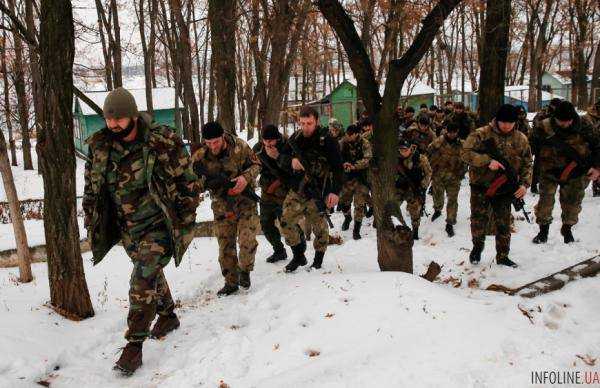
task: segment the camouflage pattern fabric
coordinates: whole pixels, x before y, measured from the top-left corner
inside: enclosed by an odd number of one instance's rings
[[[324,217],[319,212],[315,204],[314,200],[308,199],[291,190],[288,194],[283,205],[283,213],[281,223],[281,232],[285,238],[287,245],[292,246],[296,246],[302,242],[302,233],[301,229],[298,225],[299,220],[304,216],[306,224],[311,224],[311,230],[315,237],[313,243],[314,251],[325,252],[327,248],[329,235],[328,230],[328,225]]]
[[[232,196],[224,196],[210,190],[212,201],[211,205],[214,217],[214,229],[219,245],[219,261],[223,275],[227,284],[233,285],[238,283],[240,270],[247,272],[253,271],[256,250],[258,245],[256,238],[259,222],[256,203],[242,195]],[[212,176],[222,174],[231,179],[241,176],[245,178],[250,189],[254,190],[255,182],[260,170],[260,162],[254,153],[244,141],[229,134],[225,134],[226,148],[218,155],[213,155],[205,144],[200,147],[192,154],[194,166],[201,165]],[[200,178],[204,186],[208,177],[204,176]],[[239,261],[237,253],[236,244],[239,244]]]

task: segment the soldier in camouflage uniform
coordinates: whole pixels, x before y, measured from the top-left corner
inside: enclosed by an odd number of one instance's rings
[[[532,166],[531,152],[527,139],[524,134],[515,129],[517,118],[516,107],[505,103],[498,111],[495,118],[490,124],[478,129],[469,136],[463,145],[462,158],[469,166],[469,174],[471,189],[471,230],[473,246],[470,256],[471,263],[476,264],[480,262],[485,240],[490,207],[496,223],[496,260],[497,264],[513,267],[518,266],[509,257],[511,234],[510,228],[511,216],[511,205],[513,197],[522,198],[531,182]],[[517,180],[514,184],[518,189],[489,198],[486,193],[499,178],[499,173],[507,168],[488,154],[485,147],[488,143],[493,143],[494,148],[504,157],[515,172]]]
[[[533,121],[533,126],[535,127],[537,126],[544,120],[551,117],[556,107],[560,104],[562,100],[558,98],[554,98],[550,100],[549,105],[543,108],[534,116]]]
[[[411,106],[407,106],[404,110],[404,115],[401,120],[400,125],[405,130],[412,126],[415,122],[415,109]]]
[[[416,146],[411,144],[403,138],[399,138],[399,159],[397,167],[397,178],[396,182],[397,196],[400,207],[405,200],[407,203],[407,209],[411,218],[411,224],[414,240],[419,240],[419,229],[420,221],[425,203],[425,199],[426,191],[430,183],[432,171],[427,157],[419,152]]]
[[[516,124],[517,130],[521,131],[526,136],[529,140],[529,138],[531,134],[531,128],[528,122],[527,117],[527,113],[525,109],[522,105],[518,106],[517,105],[518,119],[518,120]]]
[[[311,223],[315,237],[313,244],[315,251],[315,256],[311,267],[317,269],[321,268],[329,237],[328,225],[325,218],[327,210],[337,205],[343,179],[343,168],[338,143],[329,136],[327,128],[318,127],[318,113],[311,107],[305,106],[300,111],[299,118],[301,129],[292,135],[283,150],[283,164],[293,176],[290,189],[283,203],[282,232],[293,253],[293,258],[285,268],[286,272],[293,272],[299,267],[307,264],[305,253],[306,245],[303,241],[298,226],[299,219],[305,217],[306,222]]]
[[[369,189],[367,179],[367,170],[372,156],[372,152],[370,142],[361,136],[361,131],[359,127],[351,124],[346,130],[346,134],[340,144],[340,148],[346,179],[341,192],[340,201],[340,206],[344,214],[345,219],[342,226],[342,230],[348,230],[352,218],[350,213],[352,202],[354,198],[354,216],[353,239],[357,240],[361,238],[360,231],[363,218],[365,213],[369,195]]]
[[[588,108],[587,113],[582,117],[582,121],[588,126],[592,128],[597,135],[600,135],[600,97],[596,102],[594,106]],[[593,197],[600,197],[600,181],[597,180],[593,182]]]
[[[536,154],[539,158],[540,167],[539,190],[540,197],[535,209],[536,220],[540,228],[538,235],[533,239],[534,243],[546,243],[548,236],[549,227],[552,222],[552,212],[554,205],[556,191],[559,190],[559,198],[562,211],[562,223],[561,232],[565,243],[573,242],[572,227],[577,223],[585,190],[590,180],[597,180],[600,173],[600,145],[597,133],[590,127],[584,124],[570,102],[564,101],[557,106],[552,117],[544,120],[534,128],[531,142]]]
[[[441,214],[444,204],[444,193],[448,201],[447,206],[446,231],[449,237],[454,237],[454,226],[456,222],[458,206],[458,198],[461,182],[466,172],[467,168],[466,164],[462,161],[461,156],[463,141],[458,138],[458,127],[453,122],[448,124],[443,134],[434,140],[432,144],[428,147],[428,153],[432,171],[432,190],[434,206],[434,212],[432,216],[432,222],[442,215]]]
[[[179,321],[174,312],[174,303],[163,270],[173,256],[177,267],[193,237],[196,208],[198,204],[198,180],[192,170],[190,160],[182,142],[173,128],[156,124],[147,113],[139,113],[133,96],[124,88],[117,88],[107,95],[103,109],[107,126],[87,139],[89,151],[85,169],[85,183],[83,205],[85,216],[84,222],[92,250],[94,264],[98,264],[112,247],[121,240],[134,265],[130,283],[129,298],[130,306],[127,321],[128,329],[125,335],[128,342],[115,366],[125,374],[132,374],[142,363],[142,343],[149,336],[160,338],[179,327]],[[150,325],[158,313],[158,319],[150,332]]]
[[[368,142],[371,147],[371,150],[373,150],[373,121],[369,118],[364,118],[359,120],[357,125],[362,131],[361,137]],[[366,200],[367,208],[365,216],[368,218],[372,217],[374,212],[373,203],[372,197],[370,192],[369,193]],[[370,191],[370,175],[367,170],[367,180]],[[374,164],[374,159],[371,159],[371,164]]]
[[[336,119],[332,117],[329,121],[329,133],[332,138],[337,141],[341,141],[344,135],[344,132],[342,124]]]
[[[432,125],[435,131],[436,135],[436,136],[440,136],[442,132],[442,131],[445,127],[446,116],[444,110],[438,108],[433,117],[432,121]]]
[[[462,102],[456,102],[454,105],[453,112],[447,116],[447,122],[452,122],[456,124],[459,129],[459,138],[463,140],[467,138],[471,132],[475,129],[475,122],[466,110]]]
[[[261,170],[259,182],[261,189],[260,214],[260,220],[261,228],[267,240],[273,248],[274,252],[266,261],[272,263],[286,259],[287,255],[286,251],[281,240],[281,235],[279,230],[275,224],[276,220],[281,221],[284,200],[289,190],[289,181],[290,177],[288,171],[280,165],[282,159],[281,154],[285,144],[285,140],[275,125],[265,125],[262,130],[262,139],[254,148],[255,153],[261,164]]]
[[[192,155],[194,170],[204,184],[204,190],[209,190],[212,201],[211,206],[214,217],[214,229],[219,245],[219,261],[225,281],[225,286],[216,293],[220,296],[230,295],[238,291],[239,286],[247,289],[251,286],[250,273],[254,268],[255,255],[258,244],[256,239],[259,223],[256,200],[254,191],[255,181],[260,171],[260,164],[255,154],[243,140],[224,131],[218,122],[208,122],[202,128],[203,143]],[[239,261],[235,243],[239,243]]]
[[[416,122],[408,128],[401,135],[409,142],[416,145],[420,153],[425,154],[427,153],[427,148],[436,137],[435,133],[431,126],[431,122],[428,116],[421,114],[418,118]]]

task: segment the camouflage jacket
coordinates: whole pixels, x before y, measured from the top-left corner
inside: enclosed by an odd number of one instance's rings
[[[459,138],[464,140],[468,137],[470,133],[472,133],[475,128],[475,123],[473,119],[470,114],[466,112],[458,113],[454,112],[450,114],[447,118],[447,122],[454,122],[458,126],[459,130]]]
[[[539,162],[541,174],[547,177],[557,177],[572,160],[563,152],[562,153],[556,145],[562,143],[566,144],[576,151],[579,157],[590,165],[586,167],[596,167],[600,166],[600,141],[598,133],[578,117],[574,121],[570,128],[565,129],[559,128],[554,118],[549,118],[542,121],[533,129],[533,133],[531,137],[531,144],[534,151],[539,158]]]
[[[241,194],[234,197],[223,195],[223,190],[216,191],[214,188],[209,188],[207,183],[211,178],[221,175],[229,179],[233,179],[241,175],[247,180],[249,190],[254,190],[256,185],[255,181],[259,174],[260,170],[260,163],[255,154],[246,142],[236,136],[229,134],[225,134],[226,148],[218,155],[214,155],[204,143],[192,153],[192,159],[194,166],[194,170],[200,178],[201,184],[201,191],[209,190],[212,200],[211,206],[216,219],[231,211],[231,207],[241,201],[252,201]],[[199,171],[200,167],[206,169],[208,175],[203,175]]]
[[[295,191],[299,190],[301,186],[308,187],[318,193],[324,198],[330,193],[339,195],[344,179],[343,165],[338,143],[330,137],[326,128],[318,127],[309,138],[304,137],[301,130],[294,133],[289,139],[284,148],[281,165],[285,167],[292,176],[291,189]],[[308,182],[302,185],[305,175],[296,173],[292,170],[291,163],[292,159],[297,157],[301,160],[308,175]],[[298,194],[307,195],[306,192]]]
[[[369,166],[372,156],[372,150],[370,142],[364,138],[359,136],[355,141],[351,141],[345,136],[340,143],[340,149],[343,163],[351,163],[355,168],[354,170],[346,172],[346,180],[358,179],[364,183],[367,181],[367,169]]]
[[[426,190],[429,186],[432,174],[432,170],[428,158],[424,155],[415,150],[411,156],[407,158],[403,158],[399,155],[399,160],[397,166],[397,174],[396,187],[399,192],[413,191],[415,195],[419,193],[414,192],[417,188],[422,191]]]
[[[488,166],[492,159],[490,156],[484,153],[485,148],[483,142],[488,139],[493,139],[497,149],[507,160],[518,176],[518,184],[527,187],[531,186],[532,172],[532,157],[530,147],[526,136],[521,132],[517,130],[512,130],[509,134],[504,134],[500,132],[494,120],[490,124],[480,128],[471,134],[463,144],[463,148],[461,154],[462,160],[470,166],[469,170],[470,184],[474,187],[487,188],[496,177],[498,173],[489,169]]]
[[[264,149],[262,142],[259,142],[252,148],[261,164],[259,183],[261,189],[261,202],[273,202],[282,203],[288,193],[291,176],[287,170],[282,164],[282,153],[286,142],[283,138],[277,141],[277,146],[280,156],[276,159],[269,157]],[[274,191],[270,192],[269,187]]]
[[[178,265],[194,235],[195,220],[198,203],[198,180],[192,169],[188,154],[180,138],[170,127],[153,123],[149,115],[141,113],[138,123],[139,136],[143,141],[142,155],[143,162],[139,173],[143,175],[143,183],[148,186],[148,193],[160,208],[164,216],[165,223],[171,235],[174,248],[175,265]],[[110,249],[121,240],[121,225],[119,225],[115,207],[109,194],[106,179],[109,156],[114,142],[108,129],[104,128],[87,139],[89,150],[84,174],[85,182],[83,205],[85,216],[84,224],[87,230],[92,250],[94,264],[99,263]]]
[[[438,137],[429,145],[428,150],[429,159],[434,177],[446,178],[455,178],[459,180],[463,177],[467,170],[467,166],[461,158],[461,153],[464,141],[458,138],[453,141],[449,141],[444,134]]]
[[[425,154],[427,153],[427,148],[436,137],[435,132],[429,126],[425,132],[419,129],[416,123],[403,132],[402,136],[408,141],[416,145],[420,153]]]

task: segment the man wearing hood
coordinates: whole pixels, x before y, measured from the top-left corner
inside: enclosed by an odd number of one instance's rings
[[[582,118],[586,125],[589,125],[597,135],[600,135],[600,99],[599,97],[595,104],[588,109],[586,114]],[[600,180],[593,181],[593,197],[600,197]]]

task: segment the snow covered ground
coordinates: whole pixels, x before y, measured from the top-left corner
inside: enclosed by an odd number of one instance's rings
[[[49,381],[53,387],[91,387],[218,386],[221,381],[232,387],[350,387],[387,386],[518,387],[531,385],[531,371],[597,371],[577,357],[600,357],[600,284],[597,278],[579,280],[556,292],[530,300],[481,290],[493,282],[516,287],[598,253],[599,200],[586,195],[580,224],[574,230],[578,242],[568,247],[561,243],[557,225],[551,229],[551,243],[539,247],[529,243],[537,228],[518,219],[511,257],[522,266],[515,270],[492,266],[493,240],[490,236],[482,264],[473,268],[468,262],[468,186],[464,181],[456,238],[446,238],[442,221],[423,221],[421,240],[415,243],[415,273],[422,273],[431,259],[444,266],[438,282],[429,283],[416,276],[399,273],[380,273],[377,266],[375,231],[367,224],[361,241],[353,241],[349,232],[342,232],[345,244],[328,249],[323,270],[283,274],[283,264],[267,264],[264,260],[271,250],[261,235],[251,290],[226,298],[215,298],[215,291],[223,284],[217,260],[218,246],[214,238],[196,238],[179,269],[170,264],[165,271],[175,297],[180,303],[181,328],[162,341],[148,341],[144,348],[144,365],[133,377],[124,379],[110,370],[124,343],[123,334],[126,327],[127,293],[131,263],[121,247],[116,247],[98,267],[91,267],[89,253],[84,255],[86,275],[97,316],[82,322],[66,321],[45,306],[49,296],[46,264],[34,264],[35,281],[30,284],[16,284],[17,269],[0,269],[0,387],[32,386],[36,381]],[[342,220],[340,213],[333,216],[337,232]],[[530,310],[531,321],[519,309]],[[528,196],[530,210],[536,197]],[[204,207],[204,218],[211,218]]]

